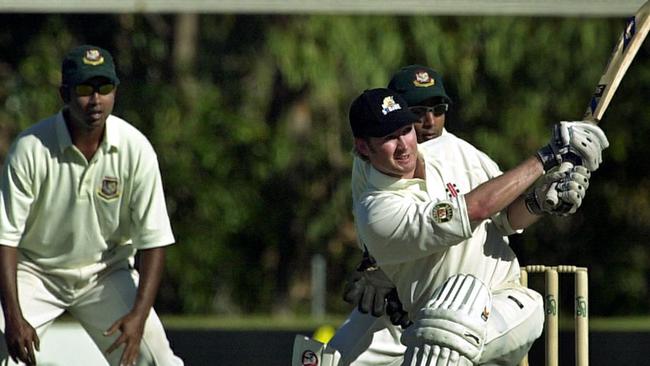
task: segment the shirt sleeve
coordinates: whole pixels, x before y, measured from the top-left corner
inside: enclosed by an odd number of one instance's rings
[[[8,156],[4,166],[0,180],[0,245],[4,245],[17,247],[21,239],[34,197],[31,176],[29,173],[29,164],[21,160],[19,154],[13,150]]]
[[[135,178],[131,205],[131,217],[133,224],[132,242],[137,249],[144,249],[165,246],[171,244],[175,241],[167,211],[161,177],[156,154],[148,143],[143,149],[135,169]]]
[[[394,264],[414,260],[444,250],[471,237],[472,232],[467,212],[467,208],[463,196],[459,196],[452,200],[421,202],[394,192],[376,192],[362,198],[356,209],[357,230],[361,239],[380,265],[385,264]]]
[[[358,198],[364,193],[368,186],[368,175],[371,168],[371,165],[356,155],[353,160],[352,174],[351,183],[351,190],[352,194],[353,202],[357,202]]]

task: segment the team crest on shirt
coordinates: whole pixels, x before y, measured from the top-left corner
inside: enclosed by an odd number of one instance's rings
[[[100,188],[97,193],[103,198],[106,199],[113,199],[118,197],[120,193],[119,188],[119,183],[117,178],[113,177],[104,177]]]
[[[302,359],[302,365],[305,366],[317,366],[319,362],[318,361],[318,357],[315,352],[314,352],[310,350],[305,350],[307,351],[303,352]]]
[[[86,51],[84,56],[82,60],[84,64],[93,65],[91,66],[96,66],[104,63],[104,59],[99,50],[97,49],[90,49]]]
[[[413,84],[417,87],[429,87],[434,85],[435,84],[435,80],[430,76],[428,72],[424,71],[417,71],[415,74],[415,80],[413,80]]]
[[[401,109],[401,108],[400,104],[395,102],[393,96],[388,96],[383,99],[382,106],[382,114],[385,115],[393,111]]]
[[[453,216],[453,210],[452,205],[448,203],[443,202],[435,205],[433,209],[433,213],[432,214],[434,222],[439,223],[443,223],[447,222],[451,220]]]

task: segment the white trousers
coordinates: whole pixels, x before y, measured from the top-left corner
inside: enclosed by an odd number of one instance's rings
[[[107,355],[105,351],[120,335],[119,331],[109,337],[102,335],[113,323],[131,310],[136,297],[138,278],[137,271],[125,265],[111,271],[74,284],[19,266],[17,273],[18,295],[23,316],[36,329],[39,339],[43,339],[43,335],[56,318],[66,311],[78,320],[102,353],[110,365],[118,366],[123,350],[123,346]],[[183,361],[172,352],[161,322],[153,309],[152,309],[146,321],[140,348],[140,354],[136,366],[168,366],[183,365]],[[16,365],[7,354],[6,343],[3,338],[0,342],[0,365]],[[4,338],[4,315],[0,319],[0,329]],[[65,283],[71,285],[60,288]],[[76,357],[71,353],[70,358]]]
[[[534,342],[542,333],[544,320],[543,297],[535,291],[517,285],[492,291],[493,299],[492,311],[489,318],[485,347],[478,365],[517,365],[529,350]],[[400,342],[401,328],[391,324],[387,317],[376,318],[366,314],[362,314],[355,310],[337,331],[329,343],[342,354],[340,366],[369,366],[373,365],[392,366],[401,365],[405,348]]]

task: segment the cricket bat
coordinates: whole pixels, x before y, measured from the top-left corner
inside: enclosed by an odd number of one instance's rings
[[[611,55],[609,60],[592,96],[583,118],[584,121],[598,124],[605,112],[622,79],[647,35],[650,28],[650,0],[642,5],[634,16],[628,19],[625,29],[619,39]],[[545,198],[547,203],[554,206],[558,203],[559,199],[554,186],[558,183],[553,183]],[[575,158],[579,161],[573,161],[573,163],[579,163],[580,158]]]
[[[640,8],[634,16],[629,18],[625,29],[618,41],[607,64],[594,92],[583,118],[584,121],[591,122],[595,124],[599,123],[609,104],[627,70],[644,41],[650,29],[650,1],[646,1]]]

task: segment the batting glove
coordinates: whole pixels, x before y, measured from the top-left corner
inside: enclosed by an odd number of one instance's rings
[[[544,175],[536,184],[533,189],[525,198],[526,206],[530,212],[537,215],[546,214],[558,216],[566,216],[575,213],[580,206],[584,198],[589,185],[590,171],[582,166],[574,166],[569,162],[563,162],[560,167]]]
[[[583,165],[590,171],[596,171],[602,161],[602,151],[608,147],[609,143],[604,133],[597,125],[581,121],[573,122],[569,122],[563,121],[553,127],[552,136],[549,143],[537,151],[537,156],[544,166],[545,171],[549,171],[563,162],[567,161],[571,162],[575,165]]]

